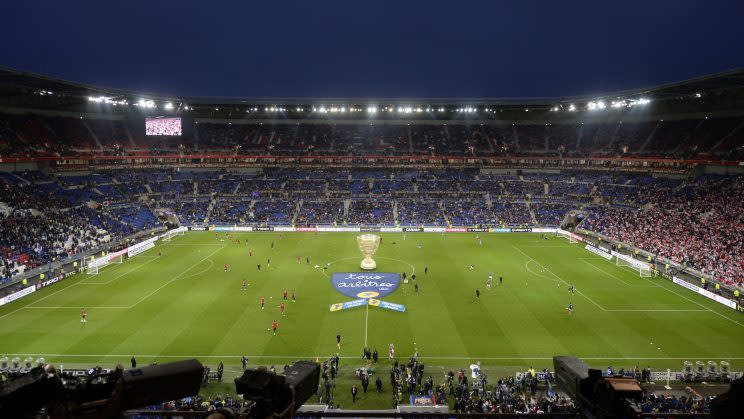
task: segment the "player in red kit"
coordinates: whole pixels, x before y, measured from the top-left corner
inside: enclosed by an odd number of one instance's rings
[[[85,307],[83,307],[81,311],[81,321],[82,323],[86,323],[87,321],[87,312]]]
[[[298,256],[296,257],[296,261],[298,264],[301,263],[301,258],[302,257]]]
[[[280,311],[283,317],[284,315],[285,317],[285,308],[286,308],[284,303],[281,303],[280,306]]]
[[[273,335],[276,336],[278,325],[277,321],[275,320],[274,319],[272,326],[273,331]]]
[[[253,250],[251,250],[253,249],[249,250],[249,256],[252,257],[253,255]]]
[[[230,265],[226,264],[224,266],[224,272],[227,272],[229,270],[229,266]]]
[[[289,291],[285,290],[283,292],[283,299],[286,300],[287,300],[288,296],[288,292]]]
[[[260,300],[260,305],[262,310],[264,309],[265,303],[265,297],[261,296],[259,302]]]
[[[247,280],[244,279],[242,282],[241,290],[243,291],[247,290],[247,286],[248,286]]]

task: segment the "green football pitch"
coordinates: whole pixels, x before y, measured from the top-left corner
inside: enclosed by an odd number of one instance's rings
[[[428,365],[459,369],[480,360],[483,365],[502,368],[552,367],[552,355],[574,355],[597,367],[641,365],[680,371],[683,361],[729,360],[735,370],[744,365],[744,316],[659,277],[643,278],[558,237],[543,239],[535,233],[481,234],[482,246],[477,243],[475,234],[387,233],[375,257],[379,271],[415,273],[420,292],[414,292],[413,283],[403,284],[384,300],[405,305],[405,313],[365,306],[331,313],[329,305],[350,300],[331,287],[330,275],[334,272],[358,271],[361,258],[353,233],[234,233],[229,241],[223,233],[193,232],[164,243],[121,264],[109,265],[97,275],[80,274],[0,308],[0,353],[10,357],[41,356],[60,365],[126,365],[133,354],[142,364],[194,357],[213,367],[219,361],[236,367],[244,354],[252,365],[281,365],[300,359],[324,359],[337,352],[336,335],[344,337],[340,357],[361,365],[362,347],[376,348],[386,363],[388,344],[394,343],[398,358],[405,358],[417,351]],[[279,306],[283,290],[296,290],[297,302],[288,302],[285,316],[280,315]],[[490,271],[505,281],[488,289],[485,284]],[[280,323],[277,337],[269,331],[273,319]],[[79,321],[82,306],[88,310],[88,323]],[[576,307],[572,316],[566,312],[570,301]],[[266,309],[260,309],[259,297],[266,297]],[[249,282],[248,290],[240,290],[243,278]],[[578,289],[573,295],[568,292],[569,283]],[[314,267],[331,263],[326,271]]]

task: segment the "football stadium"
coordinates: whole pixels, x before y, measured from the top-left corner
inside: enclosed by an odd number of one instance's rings
[[[147,92],[0,66],[0,416],[70,418],[453,417],[739,417],[744,378],[744,71],[740,68],[655,85],[566,96],[511,98],[410,98],[206,96]]]

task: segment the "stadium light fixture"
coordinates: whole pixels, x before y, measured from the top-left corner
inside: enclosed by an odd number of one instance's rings
[[[164,104],[164,109],[167,110],[172,110],[174,107],[173,103],[169,102],[168,102]]]
[[[376,113],[377,111],[377,107],[375,106],[368,106],[367,109],[367,113]]]
[[[136,105],[136,106],[149,109],[154,108],[156,107],[155,102],[151,100],[139,99],[139,100]]]
[[[576,110],[576,108],[574,104],[569,104],[568,110],[571,112],[575,112]]]

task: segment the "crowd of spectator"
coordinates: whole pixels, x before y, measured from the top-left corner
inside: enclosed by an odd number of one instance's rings
[[[744,213],[742,205],[744,201],[744,178],[740,176],[725,177],[707,176],[695,179],[681,188],[670,189],[657,200],[653,200],[641,208],[613,207],[609,206],[598,208],[582,223],[585,228],[605,234],[616,240],[633,245],[657,255],[694,268],[713,276],[723,283],[740,285],[744,279],[744,262],[741,257],[744,252]]]
[[[217,151],[230,154],[306,156],[325,155],[414,155],[490,156],[551,155],[588,156],[657,155],[687,157],[702,153],[724,156],[741,146],[741,118],[694,118],[675,121],[615,121],[582,124],[557,122],[545,125],[528,123],[496,125],[470,124],[452,121],[409,125],[405,120],[397,124],[370,124],[362,120],[358,125],[305,124],[288,121],[275,124],[221,122],[196,123],[193,130],[182,130],[180,118],[147,119],[144,131],[148,138],[142,136],[142,121],[56,117],[40,115],[0,115],[0,153],[3,157],[68,156],[112,150],[118,155],[148,153],[157,155],[176,152]],[[157,140],[158,136],[180,136],[179,140]]]
[[[261,171],[200,170],[196,171],[159,169],[94,172],[52,175],[36,171],[0,173],[0,210],[2,214],[4,262],[0,268],[6,277],[23,265],[34,266],[56,257],[73,254],[94,246],[103,237],[113,237],[160,224],[151,211],[154,206],[172,211],[184,224],[207,223],[317,224],[559,226],[569,211],[583,209],[588,215],[581,226],[699,270],[727,284],[741,284],[744,268],[738,255],[744,253],[743,215],[744,183],[741,176],[664,177],[597,172],[502,174],[481,173],[476,170],[440,170],[330,169],[326,170],[268,169]],[[30,216],[37,220],[30,234],[18,226]]]
[[[407,403],[411,397],[426,397],[436,404],[451,405],[456,413],[574,413],[578,410],[570,399],[553,391],[553,376],[546,370],[542,371],[544,384],[541,384],[536,371],[532,369],[516,377],[503,377],[494,383],[490,382],[486,374],[482,373],[479,362],[468,370],[460,369],[456,372],[452,370],[446,371],[440,383],[436,383],[430,373],[427,377],[425,365],[414,355],[405,363],[394,362],[390,372],[390,384],[392,388],[395,403]]]
[[[652,413],[656,414],[671,413],[682,413],[686,414],[693,413],[710,413],[710,404],[716,398],[712,396],[699,397],[668,395],[663,394],[659,395],[653,392],[645,393],[642,400],[638,405],[643,413]]]

